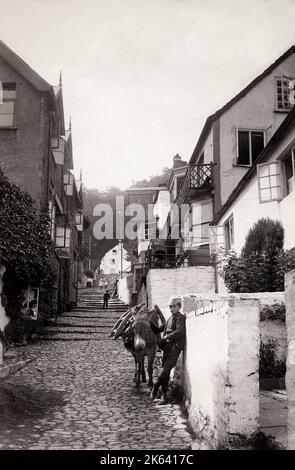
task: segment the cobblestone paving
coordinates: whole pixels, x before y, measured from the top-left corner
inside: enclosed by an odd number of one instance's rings
[[[53,341],[41,342],[18,349],[25,358],[36,356],[36,360],[0,385],[0,449],[90,449],[109,450],[122,449],[143,450],[166,449],[170,450],[187,449],[192,440],[179,405],[160,406],[150,401],[148,385],[142,384],[140,389],[136,389],[132,382],[134,370],[133,360],[120,341],[102,339],[86,341]]]

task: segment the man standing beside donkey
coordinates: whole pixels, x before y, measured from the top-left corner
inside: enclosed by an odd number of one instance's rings
[[[181,306],[181,298],[175,297],[170,300],[169,305],[172,314],[164,325],[157,330],[160,331],[164,330],[164,334],[159,344],[159,346],[163,351],[162,367],[157,380],[153,387],[151,394],[151,399],[156,399],[159,388],[162,387],[162,398],[158,405],[164,405],[168,403],[168,399],[167,394],[170,375],[171,370],[175,367],[179,356],[181,352],[184,348],[186,335],[185,326],[185,316],[180,312]]]

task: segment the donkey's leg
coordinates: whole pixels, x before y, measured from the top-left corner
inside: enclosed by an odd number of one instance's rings
[[[145,356],[143,356],[142,363],[142,368],[141,375],[143,384],[144,383],[146,382],[146,378],[145,365]]]
[[[139,387],[140,383],[141,374],[142,366],[142,359],[141,354],[138,354],[137,357],[137,363],[136,374],[136,378],[135,383],[136,387]]]
[[[149,380],[148,385],[151,389],[153,386],[153,368],[155,356],[156,350],[155,352],[155,349],[149,353],[148,358],[148,372]]]
[[[136,356],[134,354],[135,366],[135,370],[133,382],[135,383],[137,382],[138,368],[138,360]]]
[[[137,372],[137,363],[135,358],[134,357],[135,361],[135,369],[133,381],[135,383],[136,382]]]

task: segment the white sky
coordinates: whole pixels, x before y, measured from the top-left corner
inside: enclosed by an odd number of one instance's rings
[[[295,0],[0,0],[0,38],[52,85],[58,83],[59,69],[63,74],[64,103],[66,119],[72,116],[74,155],[76,175],[82,167],[85,186],[103,189],[112,185],[127,187],[134,181],[159,173],[164,166],[171,166],[173,157],[177,152],[185,159],[189,159],[207,116],[227,101],[295,42]]]

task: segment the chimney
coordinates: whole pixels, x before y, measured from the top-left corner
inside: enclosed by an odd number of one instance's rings
[[[182,160],[180,156],[178,155],[180,154],[176,154],[173,158],[173,169],[178,168],[184,166],[188,165],[187,164],[187,162]]]

